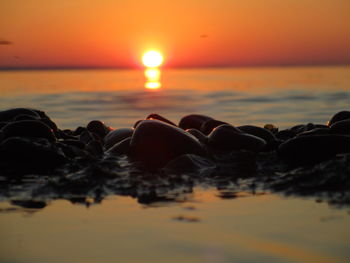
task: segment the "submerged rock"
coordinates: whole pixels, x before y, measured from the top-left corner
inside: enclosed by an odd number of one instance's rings
[[[143,163],[146,168],[157,168],[162,167],[171,160],[180,155],[185,154],[205,155],[205,151],[198,140],[193,136],[179,128],[173,126],[160,121],[152,120],[144,120],[136,128],[131,139],[130,146],[129,156],[132,161],[139,161]]]
[[[186,130],[192,128],[199,130],[201,130],[201,125],[202,127],[203,123],[209,120],[212,120],[212,118],[208,116],[204,115],[195,114],[191,114],[191,115],[184,116],[180,121],[178,126],[184,130]]]
[[[313,164],[330,159],[331,158],[340,153],[346,153],[350,152],[350,136],[338,135],[314,135],[312,136],[302,136],[291,139],[286,142],[281,144],[278,149],[278,153],[281,158],[288,163],[294,166],[301,165]]]
[[[148,115],[146,119],[149,120],[157,120],[162,121],[171,125],[176,126],[178,126],[172,122],[164,117],[160,115],[154,113],[149,115]]]
[[[57,140],[53,131],[51,128],[42,122],[37,120],[24,120],[22,121],[18,121],[9,123],[5,126],[2,129],[2,130],[4,134],[4,138],[15,137],[25,137],[44,138],[50,141],[55,141]]]
[[[112,147],[116,144],[125,139],[132,136],[134,129],[128,128],[119,128],[121,129],[116,129],[108,133],[104,139],[104,146],[106,150],[110,149]]]
[[[233,126],[225,124],[218,127],[212,131],[212,132],[208,137],[208,146],[213,149],[218,150],[226,151],[239,150],[247,150],[255,152],[259,152],[266,144],[265,140],[262,139],[253,135],[248,134],[243,132],[237,128]]]
[[[330,126],[339,121],[350,119],[350,111],[341,111],[337,113],[329,120],[328,125],[329,126]]]

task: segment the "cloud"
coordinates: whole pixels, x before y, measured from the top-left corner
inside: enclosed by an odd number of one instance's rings
[[[0,45],[12,45],[13,43],[13,42],[6,40],[0,39]]]

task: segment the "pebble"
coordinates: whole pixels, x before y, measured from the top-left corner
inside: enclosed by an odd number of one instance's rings
[[[116,144],[125,139],[132,136],[134,129],[128,128],[120,128],[112,131],[107,134],[104,139],[104,146],[106,150],[110,149],[112,147]]]
[[[157,120],[146,120],[139,123],[134,132],[131,139],[129,152],[129,156],[132,161],[141,161],[146,168],[151,168],[151,169],[163,167],[167,163],[174,158],[183,154],[188,154],[205,155],[205,151],[198,140],[195,137],[179,128],[176,127]]]
[[[203,134],[208,135],[213,131],[213,129],[219,126],[224,124],[228,124],[228,123],[221,121],[213,119],[212,119],[205,121],[201,126],[200,130]]]
[[[154,113],[149,115],[148,115],[146,119],[149,120],[157,120],[162,121],[171,125],[176,126],[178,126],[172,122],[164,117],[160,115]]]
[[[179,122],[179,124],[178,126],[184,130],[186,130],[192,128],[199,130],[201,130],[201,127],[203,124],[205,122],[212,119],[211,117],[204,115],[195,114],[191,114],[191,115],[184,116]]]
[[[50,141],[55,141],[57,140],[53,131],[51,128],[42,122],[37,120],[25,120],[21,121],[18,121],[9,123],[5,126],[2,129],[5,138],[14,137],[28,137],[45,138]]]
[[[236,127],[229,125],[225,124],[216,128],[212,132],[208,137],[208,146],[213,149],[227,151],[238,150],[242,150],[242,149],[251,151],[255,152],[259,152],[266,145],[266,141],[260,138],[250,134],[244,133]]]
[[[333,134],[339,134],[350,135],[350,119],[346,119],[344,120],[338,121],[334,123],[330,126],[330,129]]]
[[[278,154],[281,159],[290,164],[294,166],[301,165],[313,164],[330,159],[331,158],[340,153],[346,153],[350,152],[350,136],[338,135],[314,135],[310,136],[300,136],[289,140],[279,146],[278,150]]]
[[[350,119],[350,111],[341,111],[337,113],[328,121],[328,126],[330,126],[335,123],[339,121],[346,120],[346,119]]]

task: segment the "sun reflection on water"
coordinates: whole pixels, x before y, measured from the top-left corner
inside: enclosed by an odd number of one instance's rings
[[[145,76],[147,80],[145,84],[145,88],[150,89],[157,89],[161,88],[160,78],[161,74],[160,70],[157,68],[147,68],[144,72]]]

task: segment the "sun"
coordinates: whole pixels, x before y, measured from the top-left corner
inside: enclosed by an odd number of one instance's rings
[[[160,66],[163,62],[163,57],[161,53],[157,51],[152,50],[144,53],[142,57],[142,61],[145,66],[151,68],[155,68]]]

